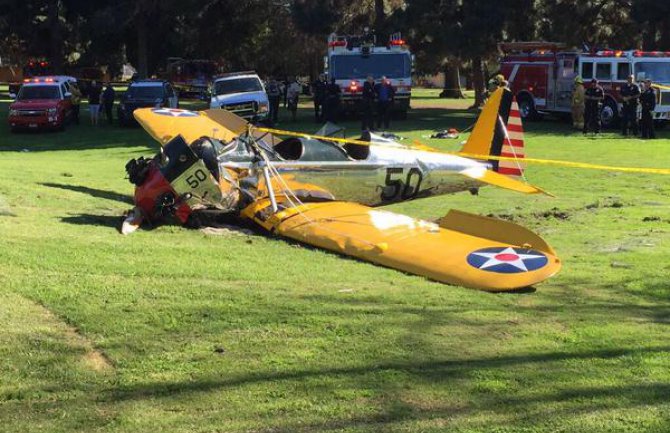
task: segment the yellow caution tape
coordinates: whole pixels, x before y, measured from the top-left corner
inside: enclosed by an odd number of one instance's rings
[[[300,137],[310,139],[314,139],[326,141],[335,142],[346,144],[346,143],[357,144],[368,146],[372,145],[370,142],[361,140],[351,139],[333,137],[316,135],[296,132],[292,131],[281,130],[269,128],[261,128],[257,127],[253,128],[259,131],[273,134]]]
[[[655,87],[664,90],[670,90],[670,88],[669,86],[659,85],[661,84],[652,83],[652,87]]]
[[[444,152],[464,157],[483,160],[512,161],[516,161],[522,163],[533,163],[568,167],[612,171],[638,173],[657,174],[670,175],[670,169],[662,168],[625,167],[601,165],[595,164],[568,161],[531,158],[521,158],[507,157],[488,155],[479,155],[456,152]]]
[[[670,169],[662,168],[622,167],[567,161],[532,158],[520,158],[466,153],[446,151],[438,151],[441,153],[481,160],[512,161],[527,163],[533,163],[576,168],[623,172],[670,175]],[[256,130],[280,135],[300,137],[342,143],[349,143],[370,146],[370,142],[360,140],[322,136],[269,128],[255,128]],[[423,150],[430,151],[428,145],[423,148],[418,149]]]

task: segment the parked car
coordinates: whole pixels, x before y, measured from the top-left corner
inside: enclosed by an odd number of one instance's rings
[[[66,124],[72,117],[71,86],[76,86],[76,79],[66,76],[48,76],[44,77],[36,77],[24,80],[13,103],[9,107],[8,123],[12,132],[23,129],[34,130],[63,130]]]
[[[221,108],[232,112],[248,120],[262,121],[267,119],[269,115],[269,103],[267,94],[264,86],[258,75],[251,71],[226,74],[218,77],[214,81],[212,88],[212,95],[210,104],[210,108]]]
[[[134,122],[133,113],[135,109],[145,107],[155,107],[178,108],[179,104],[177,94],[172,86],[169,82],[162,80],[150,80],[137,80],[130,83],[126,91],[123,95],[117,109],[117,113],[120,125],[124,126]]]

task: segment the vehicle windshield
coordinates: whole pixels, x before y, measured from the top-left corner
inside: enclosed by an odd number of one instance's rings
[[[150,99],[154,100],[163,98],[163,86],[129,86],[126,92],[126,99]]]
[[[331,57],[331,66],[332,76],[338,79],[362,79],[371,74],[376,80],[384,76],[388,78],[409,78],[411,74],[411,64],[410,55],[403,53],[396,54],[387,54],[371,55],[366,57],[355,55],[336,55]]]
[[[221,95],[237,93],[263,91],[259,78],[251,77],[253,78],[245,78],[233,79],[218,81],[215,84],[215,95]]]
[[[646,79],[650,79],[654,82],[666,83],[670,83],[670,62],[638,62],[634,64],[636,81],[640,81]]]
[[[39,100],[60,99],[60,93],[58,87],[53,85],[51,86],[23,86],[18,93],[17,100]]]

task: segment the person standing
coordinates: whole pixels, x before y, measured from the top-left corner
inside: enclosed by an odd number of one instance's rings
[[[80,123],[79,116],[80,110],[80,106],[82,94],[78,87],[76,83],[72,83],[70,89],[71,96],[70,98],[72,105],[72,110],[73,122],[78,125]]]
[[[100,88],[95,80],[92,80],[89,89],[88,100],[91,122],[91,124],[95,126],[98,124],[100,108],[101,92]]]
[[[578,130],[583,130],[584,126],[584,113],[585,91],[582,78],[578,75],[575,79],[575,83],[572,95],[572,104],[571,102],[572,115],[573,127]]]
[[[334,77],[333,77],[329,83],[326,88],[326,97],[324,105],[324,111],[325,121],[333,123],[337,123],[338,116],[339,112],[340,98],[341,90]]]
[[[489,79],[487,83],[486,90],[484,97],[485,102],[489,98],[494,91],[503,86],[503,82],[505,81],[505,76],[499,73]]]
[[[282,88],[282,92],[284,108],[288,108],[288,89],[292,81],[289,80],[288,76],[285,76],[284,80],[281,83]]]
[[[590,130],[594,130],[595,134],[599,134],[601,129],[601,123],[600,114],[601,104],[604,99],[604,90],[599,84],[597,79],[592,79],[589,88],[585,90],[585,119],[583,133],[586,134]]]
[[[376,84],[375,89],[375,93],[377,101],[377,128],[380,129],[383,123],[385,129],[390,128],[390,117],[395,93],[390,81],[384,76],[381,77],[381,82]]]
[[[634,136],[638,134],[637,110],[638,108],[638,101],[641,93],[640,89],[636,83],[634,83],[634,75],[628,75],[627,83],[622,86],[620,92],[623,101],[622,116],[622,134],[625,138],[628,134],[629,128]]]
[[[280,84],[272,77],[268,83],[267,89],[267,93],[270,107],[269,117],[271,124],[275,125],[278,121],[278,111],[282,93],[281,92]]]
[[[317,124],[323,120],[323,108],[325,100],[326,90],[326,85],[325,78],[322,73],[312,84],[312,91],[314,107],[315,121]]]
[[[104,108],[105,114],[110,125],[114,124],[113,123],[113,108],[115,96],[115,92],[111,83],[107,82],[104,90],[102,94],[102,107]]]
[[[299,96],[302,89],[302,86],[298,83],[297,78],[287,85],[287,95],[288,109],[291,113],[293,123],[296,119],[297,109],[299,100]]]
[[[362,104],[361,110],[362,124],[361,129],[364,131],[370,131],[374,130],[374,113],[375,91],[375,85],[374,78],[370,75],[368,75],[366,80],[363,85],[361,104]]]
[[[644,80],[645,88],[640,97],[640,102],[642,107],[641,114],[641,139],[655,139],[655,136],[653,120],[653,114],[656,104],[656,93],[653,87],[650,79]]]

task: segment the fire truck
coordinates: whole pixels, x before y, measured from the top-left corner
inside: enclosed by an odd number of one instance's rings
[[[622,100],[619,92],[629,75],[633,74],[638,82],[650,78],[655,84],[670,85],[670,52],[651,52],[636,50],[595,50],[587,52],[565,50],[562,44],[545,42],[516,42],[499,44],[499,48],[503,55],[501,59],[501,72],[509,82],[510,88],[516,96],[522,117],[532,119],[540,117],[542,113],[571,113],[571,97],[576,76],[581,76],[586,87],[593,78],[597,79],[604,90],[605,96],[601,111],[601,119],[604,127],[613,127],[617,125],[621,116]],[[654,114],[655,121],[666,122],[670,117],[670,91],[657,91],[657,104]]]
[[[345,112],[357,112],[362,95],[363,84],[370,74],[379,83],[383,75],[389,80],[395,91],[395,101],[393,110],[405,118],[410,105],[413,57],[407,45],[399,33],[395,33],[390,36],[387,44],[379,47],[376,42],[377,36],[366,30],[363,35],[344,35],[330,34],[328,41],[328,52],[324,59],[324,69],[329,81],[334,77],[341,90],[341,110]]]
[[[208,89],[212,82],[213,78],[219,71],[219,67],[217,63],[209,60],[195,59],[184,59],[177,57],[170,57],[168,60],[165,79],[173,83],[174,86],[179,92],[180,97],[193,97],[206,100]]]
[[[23,67],[21,76],[15,77],[19,79],[9,83],[9,91],[10,97],[16,97],[22,84],[24,79],[30,79],[37,76],[45,76],[51,73],[52,71],[51,67],[48,61],[44,59],[29,59]]]

